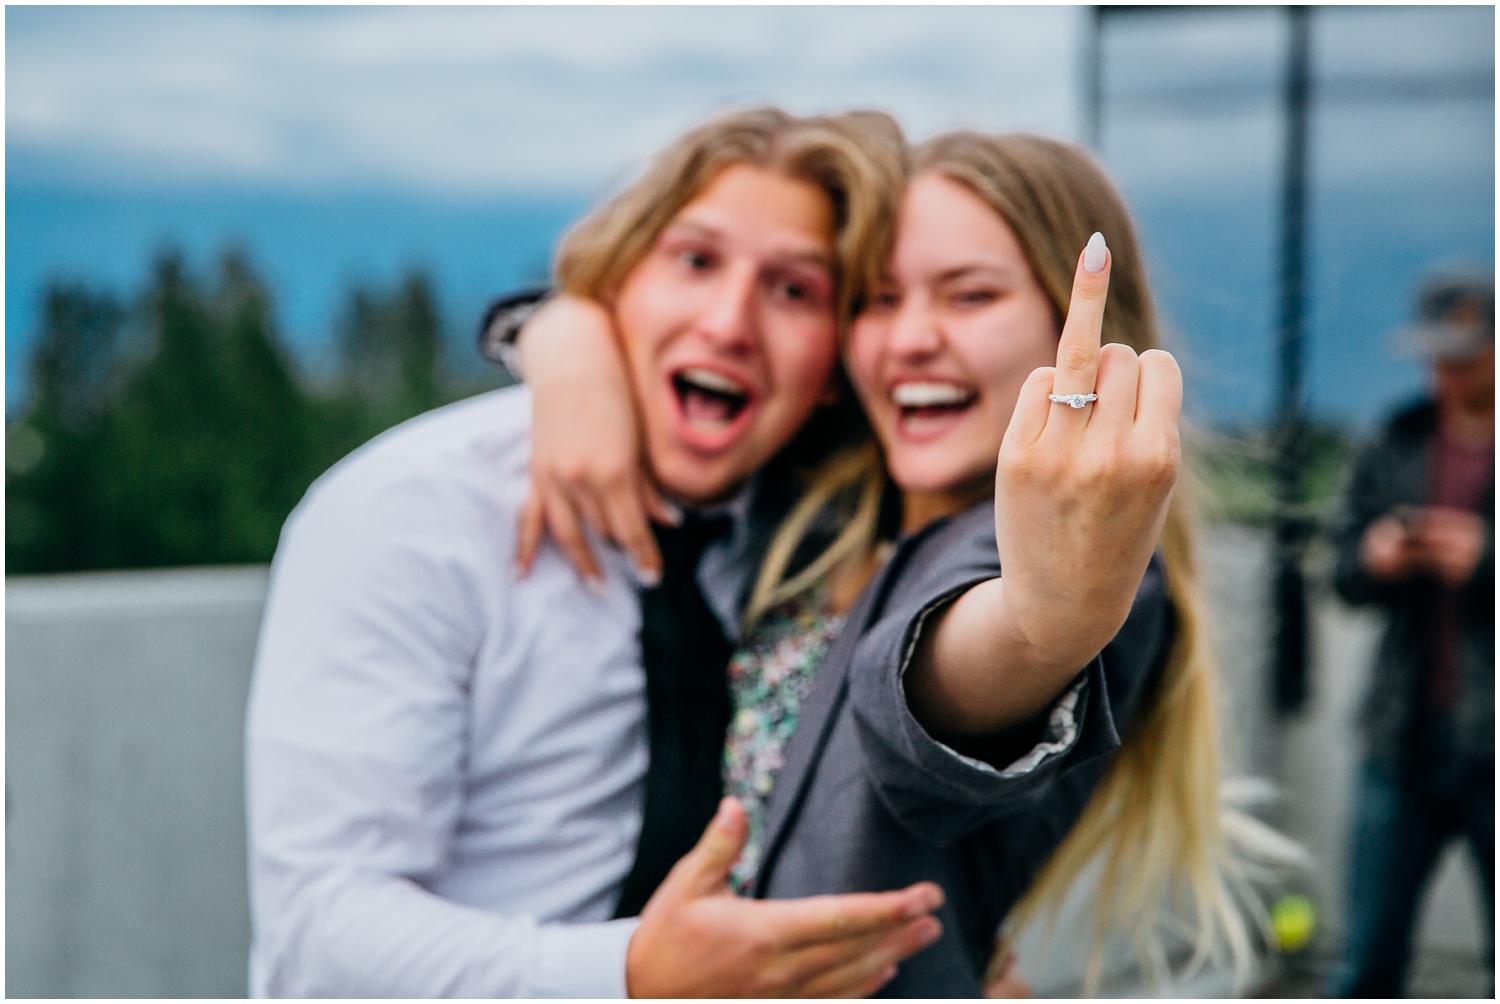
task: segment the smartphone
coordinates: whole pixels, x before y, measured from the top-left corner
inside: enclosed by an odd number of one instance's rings
[[[1389,513],[1395,519],[1408,531],[1414,530],[1422,518],[1422,507],[1408,504],[1400,504],[1392,507]]]

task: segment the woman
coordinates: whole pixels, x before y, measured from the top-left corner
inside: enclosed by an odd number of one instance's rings
[[[1035,137],[940,136],[917,151],[886,287],[855,320],[844,359],[878,436],[900,504],[882,506],[885,478],[873,450],[851,450],[825,468],[771,545],[749,612],[755,624],[732,664],[739,709],[726,751],[728,788],[749,804],[752,839],[737,880],[760,896],[888,886],[918,874],[946,886],[950,937],[907,963],[888,993],[963,993],[977,986],[980,946],[1003,917],[1014,924],[1059,901],[1086,865],[1103,856],[1089,984],[1097,985],[1100,940],[1111,930],[1130,931],[1148,961],[1161,958],[1159,931],[1150,923],[1165,893],[1187,898],[1195,912],[1199,957],[1225,944],[1238,963],[1249,958],[1248,930],[1233,903],[1239,835],[1268,836],[1220,810],[1212,669],[1204,645],[1188,521],[1181,499],[1168,503],[1176,474],[1180,377],[1170,356],[1155,349],[1156,325],[1128,213],[1107,180],[1081,149]],[[811,563],[796,561],[832,513],[847,521],[836,542]],[[1107,762],[1085,747],[1119,727],[1126,739]],[[1119,262],[1105,252],[1095,230],[1108,233]],[[889,536],[901,542],[878,573]]]

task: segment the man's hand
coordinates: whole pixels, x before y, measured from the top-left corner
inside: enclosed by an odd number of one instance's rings
[[[898,963],[938,939],[942,926],[929,914],[943,903],[942,889],[932,883],[919,883],[900,891],[769,901],[743,899],[731,893],[725,881],[746,840],[747,824],[739,802],[726,798],[696,847],[677,863],[643,910],[640,924],[627,949],[626,980],[630,997],[867,997],[895,976]]]
[[[1421,510],[1412,532],[1413,544],[1420,566],[1451,588],[1461,587],[1472,578],[1483,555],[1486,532],[1484,520],[1478,515],[1465,510],[1443,507],[1426,507]]]

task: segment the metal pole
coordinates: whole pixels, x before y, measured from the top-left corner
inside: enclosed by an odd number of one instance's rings
[[[1083,63],[1084,121],[1084,142],[1097,153],[1102,146],[1103,96],[1102,40],[1105,18],[1105,7],[1098,5],[1090,7],[1089,25],[1086,29]]]
[[[1309,529],[1302,507],[1306,436],[1303,412],[1305,341],[1305,250],[1310,88],[1310,8],[1303,6],[1287,7],[1289,22],[1288,60],[1284,94],[1285,134],[1282,193],[1279,286],[1278,373],[1276,425],[1275,616],[1274,705],[1281,714],[1299,711],[1307,695],[1308,616],[1302,567]]]

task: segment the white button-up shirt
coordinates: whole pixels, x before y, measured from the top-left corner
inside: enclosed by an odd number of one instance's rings
[[[639,834],[646,751],[638,595],[625,556],[597,547],[607,581],[597,589],[585,587],[555,549],[545,546],[529,578],[518,581],[513,570],[516,514],[528,488],[530,392],[513,387],[414,418],[352,454],[317,482],[287,522],[276,556],[251,691],[247,731],[247,776],[254,931],[250,987],[256,996],[623,997],[625,951],[636,921],[610,921]],[[721,553],[709,600],[729,620],[743,570]]]

